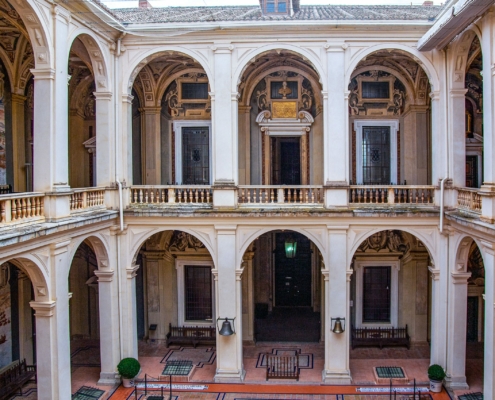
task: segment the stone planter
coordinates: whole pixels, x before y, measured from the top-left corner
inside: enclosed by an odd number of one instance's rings
[[[430,378],[430,385],[429,389],[431,392],[438,393],[442,391],[442,385],[443,381],[431,380]]]

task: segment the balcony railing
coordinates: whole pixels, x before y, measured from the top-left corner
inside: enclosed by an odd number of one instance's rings
[[[85,211],[93,209],[101,208],[105,208],[105,189],[97,188],[83,188],[79,189],[74,189],[74,191],[70,196],[70,208],[71,212]]]
[[[44,194],[40,193],[19,193],[17,194],[12,194],[0,195],[0,223],[2,224],[31,222],[43,220],[45,219],[44,208]]]
[[[277,205],[289,204],[294,205],[298,204],[303,205],[319,205],[323,203],[324,197],[323,186],[308,185],[288,187],[284,186],[264,185],[266,186],[240,185],[238,192],[238,202],[243,205],[247,204],[258,205],[256,204],[270,205],[268,204]]]
[[[154,204],[158,205],[171,204],[211,204],[213,196],[211,186],[196,185],[192,186],[131,186],[130,191],[130,205]]]
[[[457,207],[462,210],[473,212],[481,215],[482,208],[482,202],[480,194],[478,193],[478,189],[462,188],[457,188]]]
[[[404,186],[394,185],[386,186],[364,185],[352,185],[349,190],[349,204],[354,205],[370,204],[377,205],[384,204],[391,205],[395,204],[406,205],[425,205],[434,203],[434,186]]]

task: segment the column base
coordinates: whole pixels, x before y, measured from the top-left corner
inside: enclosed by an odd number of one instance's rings
[[[322,370],[322,380],[323,384],[332,385],[350,385],[352,382],[352,378],[349,370],[334,371],[326,370]]]
[[[240,383],[244,381],[245,375],[246,373],[244,369],[243,369],[239,371],[232,371],[228,370],[228,371],[217,370],[214,378],[214,382],[219,383]]]
[[[117,375],[117,373],[113,372],[101,372],[100,374],[100,378],[97,384],[103,386],[112,386],[119,385],[121,381],[121,380]]]
[[[466,376],[461,376],[463,377],[447,377],[444,382],[446,387],[452,390],[465,389],[469,389],[469,386],[466,381]]]

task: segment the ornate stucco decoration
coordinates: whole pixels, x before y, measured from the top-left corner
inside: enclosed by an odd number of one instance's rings
[[[208,85],[208,80],[206,74],[202,73],[192,72],[184,75],[178,78],[170,85],[165,94],[164,98],[164,102],[168,109],[169,114],[173,118],[186,118],[209,119],[211,116],[211,99],[209,95],[199,98],[200,97],[194,98],[185,94],[183,88],[183,84],[199,84]]]
[[[167,248],[167,250],[173,253],[182,252],[193,251],[198,252],[196,251],[206,250],[204,244],[198,239],[192,235],[182,231],[174,231]]]
[[[405,254],[410,248],[410,244],[405,239],[400,231],[392,230],[386,230],[375,233],[366,239],[360,246],[356,252],[373,253],[401,253]]]
[[[265,135],[274,136],[301,136],[309,132],[314,121],[314,119],[310,113],[306,111],[299,111],[294,118],[272,118],[272,113],[268,110],[263,111],[257,116],[256,121]]]

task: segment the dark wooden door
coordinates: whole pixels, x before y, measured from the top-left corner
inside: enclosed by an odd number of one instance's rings
[[[301,168],[300,145],[300,138],[288,138],[274,137],[272,140],[272,184],[277,185],[301,185]]]
[[[310,241],[302,235],[295,233],[284,232],[276,234],[275,265],[275,306],[298,307],[311,306],[311,254]],[[285,252],[285,240],[291,236],[297,241],[297,249],[295,258],[287,258]]]
[[[466,187],[469,187],[478,188],[479,181],[478,178],[478,156],[477,156],[470,155],[466,156]]]
[[[467,297],[467,335],[466,337],[468,342],[477,342],[478,340],[478,297]]]

